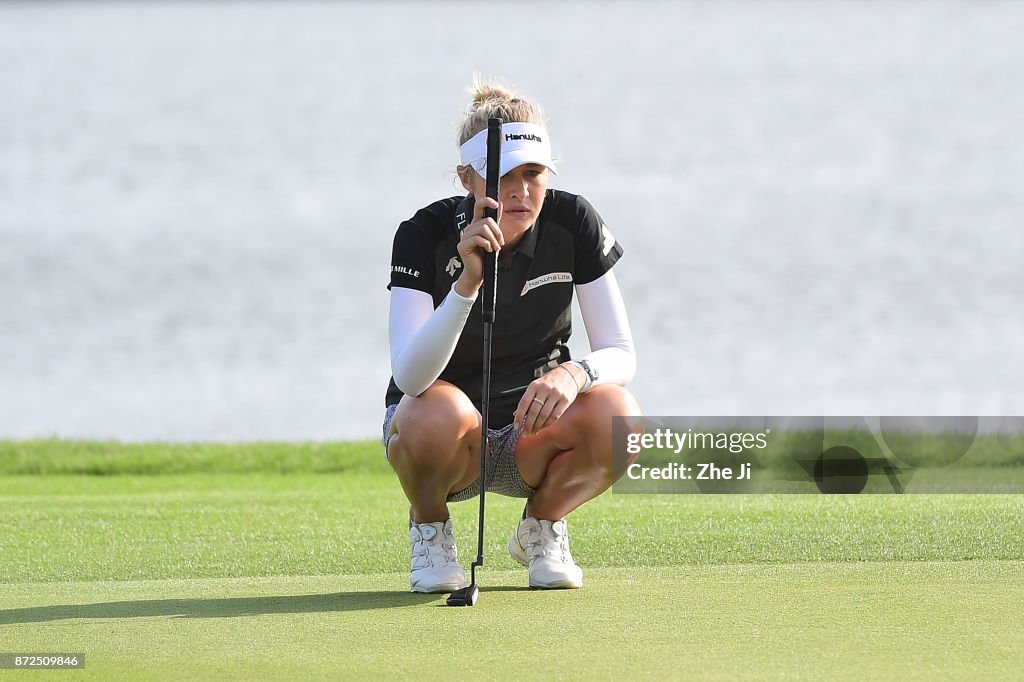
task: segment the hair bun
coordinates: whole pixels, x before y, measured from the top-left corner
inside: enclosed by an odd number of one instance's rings
[[[534,123],[546,127],[540,108],[503,85],[485,81],[479,74],[475,74],[471,91],[473,99],[464,115],[464,120],[458,126],[457,142],[460,146],[487,127],[488,119],[494,117],[500,118],[507,123],[517,122]]]
[[[484,103],[490,101],[508,101],[515,98],[514,94],[509,90],[501,86],[490,83],[481,83],[479,82],[474,84],[472,108],[477,109]]]

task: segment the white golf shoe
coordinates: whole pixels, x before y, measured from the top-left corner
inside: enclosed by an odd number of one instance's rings
[[[410,521],[409,536],[412,558],[410,584],[412,592],[427,593],[452,592],[467,585],[465,572],[458,560],[458,554],[452,531],[452,520],[448,521],[417,524]]]
[[[529,585],[534,588],[551,589],[564,589],[581,588],[583,584],[583,571],[574,561],[570,552],[567,522],[563,520],[553,521],[541,520],[528,516],[521,520],[508,546],[509,552],[513,559],[529,568]]]

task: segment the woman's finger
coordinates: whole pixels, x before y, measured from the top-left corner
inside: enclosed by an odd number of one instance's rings
[[[525,432],[527,432],[527,425],[530,421],[532,416],[539,408],[538,406],[544,402],[539,398],[534,387],[532,385],[522,397],[515,411],[514,416],[515,423]]]
[[[526,433],[534,433],[554,422],[561,414],[565,408],[561,405],[562,398],[554,394],[550,394],[542,398],[536,398],[532,399],[532,408],[528,411],[525,427]]]
[[[498,249],[504,245],[504,237],[498,225],[493,219],[488,218],[483,220],[479,224],[479,233],[491,240]]]
[[[473,222],[476,222],[485,218],[484,211],[489,208],[492,209],[497,210],[500,218],[501,204],[494,199],[488,197],[484,197],[479,199],[475,202],[473,214]]]
[[[493,251],[498,248],[492,241],[483,236],[477,235],[463,240],[459,250],[461,255],[465,258],[472,256],[474,252],[478,251],[489,252]]]
[[[564,398],[552,396],[545,404],[545,411],[539,416],[537,425],[534,431],[539,431],[555,423],[564,413],[568,407],[568,401]]]
[[[539,418],[545,406],[545,402],[542,398],[534,396],[531,400],[531,404],[528,406],[524,423],[524,432],[528,433],[534,433],[539,422]]]
[[[496,222],[489,218],[476,221],[462,231],[461,236],[463,240],[478,235],[482,236],[490,240],[497,250],[504,245],[504,238]]]

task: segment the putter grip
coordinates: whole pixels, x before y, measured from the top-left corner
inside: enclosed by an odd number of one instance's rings
[[[486,168],[486,197],[498,200],[499,190],[501,141],[502,143],[502,120],[498,118],[489,118],[488,123]],[[495,317],[497,265],[497,253],[492,253],[484,254],[484,272],[482,310],[483,319],[487,322],[493,322]],[[484,212],[484,216],[497,220],[498,216],[496,209],[487,208]]]

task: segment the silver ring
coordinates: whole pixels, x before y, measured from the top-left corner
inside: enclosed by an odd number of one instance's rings
[[[537,398],[534,398],[533,401],[534,402],[541,404],[543,406],[545,403],[546,402]]]

